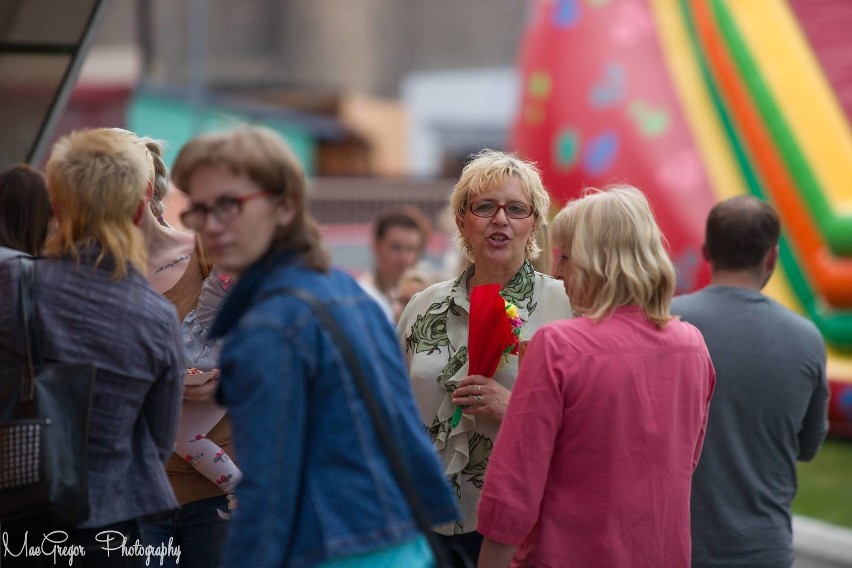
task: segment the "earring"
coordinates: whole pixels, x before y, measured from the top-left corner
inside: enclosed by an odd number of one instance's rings
[[[463,238],[462,240],[462,244],[464,251],[469,255],[473,254],[472,253],[472,246],[469,240]]]

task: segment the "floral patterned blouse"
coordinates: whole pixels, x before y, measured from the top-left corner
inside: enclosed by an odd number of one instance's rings
[[[438,532],[459,534],[474,531],[477,523],[477,507],[486,468],[500,422],[490,417],[465,415],[455,428],[450,425],[454,409],[451,394],[461,380],[468,376],[467,346],[469,315],[469,295],[467,283],[475,268],[470,266],[458,279],[435,284],[412,298],[402,315],[397,328],[407,360],[415,397],[424,425],[443,460],[445,471],[457,496],[462,512],[462,522]],[[529,261],[525,263],[500,293],[503,298],[514,303],[523,322],[520,340],[529,340],[537,329],[548,322],[572,317],[572,312],[562,282],[535,271]],[[510,390],[514,384],[518,368],[517,355],[510,355],[501,362],[493,378]]]

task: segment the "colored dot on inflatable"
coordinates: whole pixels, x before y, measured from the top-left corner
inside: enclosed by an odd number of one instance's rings
[[[630,103],[628,107],[628,113],[638,128],[639,132],[646,137],[655,137],[664,133],[668,128],[670,121],[669,116],[665,109],[653,107],[642,100],[635,100]]]
[[[531,97],[538,99],[545,99],[550,95],[552,84],[550,76],[547,71],[537,70],[531,74],[528,83],[528,91]]]
[[[524,120],[529,125],[538,125],[544,122],[545,116],[545,112],[542,106],[534,104],[529,104],[524,109]]]
[[[622,102],[625,97],[625,72],[623,67],[616,63],[611,63],[606,66],[603,76],[593,83],[589,96],[589,105],[596,109],[602,109],[617,105]]]
[[[610,130],[602,133],[591,140],[588,145],[584,154],[583,163],[586,170],[593,175],[598,175],[604,173],[612,166],[616,159],[618,153],[619,143],[619,135],[614,131]]]
[[[580,148],[580,134],[573,128],[562,129],[556,138],[555,149],[555,160],[558,168],[567,170],[573,167],[577,160]]]
[[[558,28],[566,28],[571,27],[579,23],[580,17],[580,5],[578,0],[556,0],[553,9],[553,17],[554,25]]]

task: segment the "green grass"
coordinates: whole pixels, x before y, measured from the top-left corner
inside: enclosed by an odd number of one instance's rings
[[[812,462],[798,464],[798,473],[799,489],[793,504],[794,513],[849,527],[852,527],[852,442],[843,440],[830,440],[825,443]]]

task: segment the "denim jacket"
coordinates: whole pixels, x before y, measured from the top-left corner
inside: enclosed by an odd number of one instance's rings
[[[351,277],[336,269],[324,274],[301,266],[285,254],[272,261],[262,261],[247,271],[231,292],[211,332],[211,336],[226,335],[220,360],[221,378],[220,399],[228,408],[233,424],[234,442],[245,476],[235,491],[239,505],[232,518],[223,555],[223,566],[281,567],[313,566],[329,559],[365,553],[406,541],[417,535],[417,528],[374,431],[369,414],[336,345],[307,305],[283,292],[283,288],[300,288],[310,293],[328,307],[350,341],[384,411],[383,417],[392,432],[433,525],[456,521],[458,513],[442,469],[420,421],[394,330],[379,308]]]
[[[124,278],[115,281],[112,274],[113,262],[109,257],[98,267],[93,266],[101,250],[98,246],[82,247],[79,264],[70,258],[48,258],[35,260],[35,313],[40,345],[45,362],[90,363],[97,367],[90,420],[88,470],[90,518],[76,528],[96,528],[173,509],[177,504],[163,466],[173,451],[180,406],[184,369],[174,308],[153,289],[141,273],[132,268]],[[19,264],[15,259],[0,262],[0,356],[0,370],[21,368],[26,355],[20,311]]]

